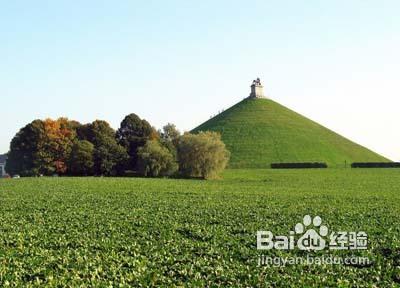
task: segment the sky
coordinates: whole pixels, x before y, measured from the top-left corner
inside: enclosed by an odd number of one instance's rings
[[[10,141],[20,128],[35,119],[66,117],[85,123],[98,119],[107,120],[116,130],[126,114],[135,113],[159,129],[168,122],[174,123],[182,131],[188,131],[222,110],[228,108],[249,95],[251,80],[260,77],[270,98],[290,108],[354,141],[396,161],[400,161],[400,100],[400,1],[337,0],[333,1],[306,0],[286,1],[208,1],[149,1],[120,0],[116,1],[86,0],[10,1],[0,0],[0,154],[8,151]]]

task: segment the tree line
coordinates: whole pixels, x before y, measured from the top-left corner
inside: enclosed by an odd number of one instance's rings
[[[116,132],[106,121],[97,120],[87,124],[83,124],[66,118],[35,120],[20,129],[11,142],[6,165],[6,171],[12,175],[18,174],[22,176],[56,175],[83,176],[125,176],[134,175],[151,177],[172,176],[192,177],[208,179],[217,177],[225,168],[229,160],[230,154],[218,133],[214,132],[201,132],[197,134],[186,133],[182,135],[173,124],[168,124],[161,130],[157,130],[146,121],[135,114],[130,114],[125,117]]]

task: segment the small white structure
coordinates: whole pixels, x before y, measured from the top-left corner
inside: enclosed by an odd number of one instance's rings
[[[7,157],[5,153],[4,155],[0,155],[0,178],[5,176],[7,174],[5,170],[6,163]]]
[[[257,80],[253,80],[253,82],[251,86],[251,92],[249,96],[249,98],[265,98],[262,84],[261,83],[260,78],[255,79]]]

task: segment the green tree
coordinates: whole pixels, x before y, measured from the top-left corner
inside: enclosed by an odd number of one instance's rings
[[[101,175],[114,176],[123,173],[117,169],[120,163],[124,163],[128,160],[128,156],[125,148],[117,144],[115,138],[105,137],[95,146],[94,157],[94,171],[96,175]]]
[[[76,127],[76,132],[78,141],[79,140],[85,140],[90,142],[93,143],[92,127],[92,123],[87,123],[89,124],[82,124]],[[95,120],[98,121],[100,120]]]
[[[114,130],[106,121],[100,120],[93,121],[94,122],[80,126],[77,130],[77,134],[79,139],[91,142],[94,146],[94,163],[93,170],[96,175],[111,175],[122,174],[124,165],[128,160],[128,155],[125,148],[117,143]]]
[[[178,130],[174,124],[170,123],[168,123],[168,124],[164,126],[162,131],[160,131],[160,137],[162,140],[172,142],[176,147],[179,141],[179,138],[181,135],[180,131]]]
[[[168,124],[164,126],[162,130],[159,131],[160,139],[160,143],[170,151],[174,157],[175,160],[177,156],[177,151],[176,151],[178,143],[179,143],[179,138],[181,135],[179,129],[178,131],[176,127],[174,124],[168,123]]]
[[[135,169],[137,162],[137,158],[138,148],[143,147],[148,140],[153,140],[157,138],[157,134],[154,128],[145,120],[140,119],[137,115],[132,113],[126,116],[121,123],[120,127],[117,131],[116,136],[117,142],[121,145],[127,150],[129,157],[129,162],[126,168],[129,169]]]
[[[165,176],[169,176],[173,174],[177,171],[178,166],[174,157],[167,148],[163,147],[157,140],[152,140],[147,142],[146,142],[145,146],[139,148],[138,153],[137,170],[141,175],[154,177]]]
[[[109,125],[109,123],[103,120],[96,120],[91,123],[83,125],[77,128],[77,134],[79,139],[82,140],[86,140],[94,144],[94,145],[101,144],[101,143],[105,137],[111,138],[115,138],[115,133],[116,133],[113,128]]]
[[[206,131],[208,132],[201,132],[198,134],[185,133],[180,139],[178,146],[178,155],[179,169],[181,174],[186,177],[199,177],[205,179],[217,178],[220,173],[224,170],[229,160],[230,153],[226,148],[224,143],[222,142],[221,137],[218,133]]]
[[[40,161],[38,152],[45,140],[45,130],[43,121],[39,120],[35,120],[22,128],[14,137],[11,142],[6,165],[6,171],[12,175],[17,174],[24,176],[30,176],[39,174],[40,166]]]
[[[94,160],[94,146],[91,142],[84,140],[77,140],[72,147],[72,152],[71,150],[70,158],[68,164],[68,168],[69,174],[79,176],[77,175],[84,176],[88,176],[93,174]]]

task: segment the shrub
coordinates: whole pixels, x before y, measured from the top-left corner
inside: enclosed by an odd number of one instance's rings
[[[198,134],[191,134],[187,133],[182,136],[178,144],[177,155],[178,156],[179,168],[181,175],[188,177],[198,177],[206,179],[216,178],[225,168],[229,160],[230,153],[226,148],[224,143],[223,143],[219,134],[215,132],[201,132]]]
[[[351,166],[353,168],[400,168],[400,163],[398,162],[354,162],[356,163],[352,163]]]
[[[161,176],[169,176],[173,174],[177,171],[177,164],[173,156],[168,149],[164,147],[156,140],[152,140],[146,142],[145,146],[139,148],[137,156],[137,167],[138,173],[144,176],[158,177]]]
[[[300,169],[319,168],[326,168],[328,167],[326,163],[310,162],[305,162],[301,163],[272,163],[271,166],[272,169]]]

